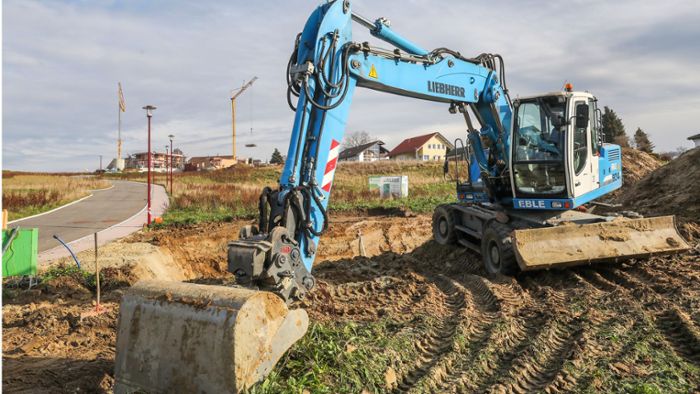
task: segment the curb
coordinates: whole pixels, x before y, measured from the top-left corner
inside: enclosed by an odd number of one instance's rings
[[[38,254],[38,260],[39,266],[44,266],[60,258],[65,257],[65,248],[59,245],[55,247],[44,251]],[[79,253],[85,250],[88,250],[94,247],[90,239],[95,235],[89,234],[82,237],[65,243],[74,247],[75,253]],[[121,227],[126,223],[136,220],[139,216],[143,215],[147,208],[147,203],[142,209],[130,217],[116,224],[98,231],[98,235],[106,232],[110,233]],[[98,245],[102,246],[113,241],[117,240],[142,229],[142,226],[128,226],[136,229],[114,236],[101,237],[98,241]],[[167,210],[170,201],[166,198],[164,202],[163,211],[161,215]],[[158,185],[163,189],[164,187]]]

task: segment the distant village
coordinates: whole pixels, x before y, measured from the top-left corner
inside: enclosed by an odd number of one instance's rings
[[[343,149],[339,155],[339,162],[369,162],[383,160],[443,161],[446,159],[450,160],[462,154],[459,149],[455,150],[453,144],[439,132],[434,132],[428,134],[407,138],[390,150],[385,147],[385,143],[380,140],[375,140]],[[165,172],[171,165],[175,171],[208,171],[228,168],[238,164],[245,164],[255,166],[271,165],[284,163],[286,156],[280,156],[278,160],[264,160],[249,158],[235,158],[230,155],[221,155],[186,157],[181,149],[175,148],[172,154],[163,152],[153,152],[151,156],[152,165],[151,169],[156,172]],[[122,171],[145,172],[148,166],[148,152],[139,152],[130,155],[120,161],[113,159],[105,169],[110,172]]]

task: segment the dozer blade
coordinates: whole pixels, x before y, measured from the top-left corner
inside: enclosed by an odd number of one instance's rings
[[[284,302],[273,293],[228,287],[157,281],[143,281],[138,283],[124,295],[120,308],[115,375],[115,393],[143,392],[156,393],[236,393],[244,390],[265,377],[288,348],[304,335],[308,327],[308,317],[304,309],[288,310]]]
[[[672,215],[659,217],[636,219],[618,219],[608,222],[585,224],[566,223],[558,226],[534,229],[515,230],[513,234],[513,244],[515,255],[521,270],[526,271],[579,265],[609,261],[614,262],[631,258],[646,257],[659,254],[668,254],[686,250],[691,248],[678,232]]]

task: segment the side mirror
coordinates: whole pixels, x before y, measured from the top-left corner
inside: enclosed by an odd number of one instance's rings
[[[576,116],[575,127],[578,128],[587,128],[589,123],[589,106],[586,104],[581,104],[576,106],[576,113],[575,118]]]

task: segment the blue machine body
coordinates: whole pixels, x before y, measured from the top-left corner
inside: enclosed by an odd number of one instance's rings
[[[319,199],[310,203],[309,212],[314,233],[320,233],[324,225],[324,214],[330,198],[334,173],[355,87],[362,87],[403,96],[467,107],[477,116],[481,129],[468,130],[470,177],[471,185],[482,186],[485,178],[498,178],[510,165],[511,142],[510,137],[513,119],[512,105],[495,69],[462,57],[458,54],[429,52],[390,29],[383,20],[364,24],[374,36],[398,48],[394,51],[382,51],[352,42],[352,13],[348,2],[333,1],[319,6],[311,15],[297,41],[295,58],[290,61],[290,78],[297,81],[299,88],[296,111],[286,163],[280,181],[279,199],[283,199],[286,192],[309,186]],[[524,199],[501,195],[499,203],[512,204],[515,209],[545,210],[564,210],[571,209],[613,190],[621,185],[621,166],[618,161],[607,161],[604,146],[601,150],[601,179],[606,179],[606,184],[586,195],[576,198],[548,199]],[[318,243],[318,236],[298,238],[305,267],[310,271],[314,256],[305,243]],[[485,191],[462,192],[458,190],[457,197],[460,202],[485,202],[494,199]]]

